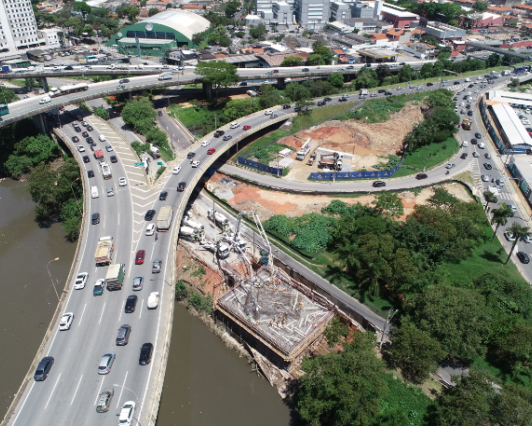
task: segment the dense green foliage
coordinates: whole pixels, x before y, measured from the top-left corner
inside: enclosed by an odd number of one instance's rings
[[[4,165],[5,171],[15,178],[19,178],[24,174],[28,173],[32,168],[39,164],[45,164],[58,157],[61,153],[59,146],[51,139],[46,135],[39,135],[27,137],[14,144],[12,151]]]
[[[341,321],[340,317],[335,317],[328,325],[324,333],[328,343],[329,347],[333,347],[339,342],[343,339],[347,338],[348,334],[349,334],[349,330],[348,326]]]
[[[109,113],[107,109],[102,107],[95,107],[93,113],[94,111],[94,114],[105,120],[109,120]]]
[[[203,76],[203,81],[212,84],[213,89],[216,91],[218,98],[219,88],[226,88],[235,83],[239,82],[239,79],[236,73],[237,66],[223,61],[216,61],[200,62],[196,68],[196,73]]]
[[[167,161],[173,158],[173,152],[169,145],[167,134],[158,127],[153,124],[157,116],[157,114],[151,102],[148,98],[138,98],[128,102],[122,111],[122,117],[125,123],[133,127],[138,132],[145,135],[147,143],[145,144],[136,143],[132,144],[133,149],[140,155],[140,151],[148,151],[151,143],[158,147],[164,160]]]
[[[292,147],[286,145],[280,144],[271,144],[273,145],[268,145],[260,148],[255,151],[253,155],[258,161],[264,164],[268,164],[268,162],[272,161],[277,158],[278,160],[278,153],[284,149],[288,148],[294,151]]]
[[[335,219],[314,213],[310,213],[297,218],[290,218],[284,215],[275,215],[264,223],[264,228],[278,236],[282,237],[290,246],[306,254],[312,255],[321,249],[327,246],[331,237],[328,230]]]
[[[187,301],[187,307],[191,307],[197,310],[205,313],[209,315],[212,313],[212,298],[209,296],[205,296],[199,292],[199,291],[188,285],[182,280],[179,280],[175,286],[175,300],[180,301]]]

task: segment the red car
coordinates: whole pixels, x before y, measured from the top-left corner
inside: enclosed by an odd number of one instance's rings
[[[280,72],[278,71],[280,70],[274,70],[271,72],[276,73]]]
[[[144,263],[145,255],[145,250],[138,250],[136,255],[135,262],[136,265],[140,265]]]
[[[211,148],[207,150],[207,154],[210,155],[214,154],[216,151],[216,149],[215,148]]]
[[[252,127],[249,125],[245,125],[241,128],[244,130],[248,130]]]

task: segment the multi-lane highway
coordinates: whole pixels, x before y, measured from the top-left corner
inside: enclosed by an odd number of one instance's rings
[[[100,194],[99,198],[86,200],[84,243],[74,272],[88,272],[89,278],[85,289],[75,290],[71,281],[63,312],[73,312],[75,316],[71,330],[58,332],[58,321],[52,325],[53,332],[44,349],[43,356],[51,356],[56,359],[48,378],[43,382],[29,382],[9,414],[7,425],[115,425],[121,406],[127,401],[136,401],[135,417],[140,425],[151,424],[156,414],[152,398],[156,392],[164,365],[163,355],[165,350],[173,287],[171,278],[174,259],[170,256],[175,240],[170,233],[159,233],[159,239],[144,234],[145,225],[144,214],[149,209],[159,210],[164,205],[173,206],[176,213],[188,200],[175,190],[178,182],[195,183],[219,154],[248,132],[243,130],[243,125],[250,125],[252,131],[273,122],[269,115],[258,113],[241,119],[239,128],[224,127],[225,135],[232,135],[230,140],[210,137],[208,147],[196,147],[194,160],[200,162],[199,167],[193,168],[187,159],[180,163],[181,169],[177,176],[167,171],[152,188],[145,184],[132,164],[130,147],[107,125],[97,120],[91,123],[95,129],[91,134],[97,145],[102,148],[110,142],[115,151],[105,154],[107,162],[111,154],[117,155],[119,162],[112,164],[113,178],[105,181],[87,143],[80,142],[89,153],[76,153],[86,182],[86,197],[90,196],[89,186],[98,186]],[[108,267],[96,267],[94,256],[98,238],[109,235],[113,236],[116,248],[113,263],[125,263],[126,275],[123,289],[98,296],[92,295],[92,288],[96,280],[105,276]],[[94,408],[99,394],[105,388],[114,388],[115,394],[108,413],[99,415]],[[116,359],[109,375],[98,375],[97,368],[101,356],[108,351],[116,352]],[[128,346],[118,347],[115,343],[117,330],[123,323],[133,326]],[[138,361],[141,345],[148,342],[155,346],[152,363],[142,367]],[[126,314],[123,309],[126,298],[133,293],[139,297],[135,312]],[[157,290],[161,296],[160,307],[149,311],[146,305],[148,295]],[[63,131],[68,139],[77,134],[67,120],[67,115],[62,114]],[[453,174],[471,167],[470,154],[467,161],[457,159]],[[131,79],[131,86],[153,82],[156,76],[144,76]],[[132,291],[132,281],[135,276],[144,276],[144,285],[141,291]],[[152,260],[161,258],[164,263],[160,274],[151,274]],[[144,265],[134,265],[136,250],[146,250]],[[294,111],[275,107],[274,111],[280,121]],[[93,212],[100,212],[101,223],[93,226],[88,219]],[[429,174],[440,181],[446,177],[444,170],[440,169]],[[372,190],[370,182],[349,183],[365,190]],[[118,187],[118,177],[127,177],[128,186]],[[105,197],[105,189],[112,187],[116,194],[112,197]],[[79,101],[79,94],[67,95],[71,103]],[[90,155],[90,163],[82,163],[80,155]],[[117,85],[115,81],[98,84],[108,88]],[[159,200],[159,194],[163,191],[169,192],[166,200]],[[107,139],[104,143],[98,141],[99,134],[104,134]],[[88,169],[96,173],[93,178],[86,178]],[[217,152],[211,156],[206,153],[209,148],[214,148]],[[388,187],[392,189],[395,181],[390,181]],[[412,179],[412,187],[418,183]]]

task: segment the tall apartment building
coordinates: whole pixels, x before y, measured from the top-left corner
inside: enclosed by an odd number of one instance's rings
[[[325,25],[329,21],[330,5],[330,0],[296,0],[294,4],[296,19],[298,23],[311,28],[319,28]]]
[[[39,41],[37,31],[37,25],[30,0],[0,0],[0,51],[14,51],[21,49],[39,45]]]

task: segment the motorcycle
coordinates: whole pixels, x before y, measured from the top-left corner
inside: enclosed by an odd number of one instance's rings
[[[448,169],[445,174],[448,175],[450,175],[448,174],[450,173]]]
[[[155,236],[155,240],[159,239],[158,238],[158,233],[156,233]]]

